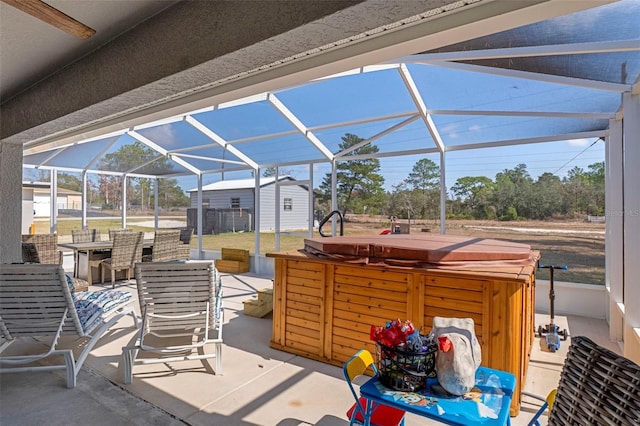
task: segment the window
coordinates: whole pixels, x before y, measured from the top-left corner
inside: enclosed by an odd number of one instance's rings
[[[291,211],[292,209],[292,198],[284,198],[284,211]]]
[[[230,204],[231,208],[240,208],[240,198],[231,198],[231,200]]]

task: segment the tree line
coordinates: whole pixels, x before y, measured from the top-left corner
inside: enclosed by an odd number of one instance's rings
[[[97,164],[97,168],[101,170],[122,171],[131,170],[143,164],[155,171],[170,170],[171,167],[166,157],[160,155],[155,151],[136,141],[132,144],[122,146],[119,150],[105,155]],[[110,175],[98,175],[97,177],[88,179],[87,186],[87,203],[91,206],[98,206],[103,209],[119,210],[123,207],[122,192],[122,177]],[[126,199],[127,209],[153,210],[155,205],[153,183],[155,179],[131,177],[125,180],[127,185]],[[189,198],[180,187],[177,180],[170,178],[157,179],[158,189],[158,207],[168,210],[174,208],[189,206]],[[57,174],[58,187],[75,191],[82,192],[82,180],[77,174],[61,173]],[[37,179],[41,181],[49,181],[48,171],[40,171]]]
[[[587,171],[575,166],[562,179],[551,173],[544,173],[534,180],[523,163],[497,173],[494,179],[484,176],[468,176],[457,179],[446,195],[446,218],[511,220],[524,219],[555,219],[604,214],[604,186],[605,176],[604,161],[588,165]],[[343,213],[382,215],[410,219],[438,219],[440,215],[440,167],[427,157],[417,161],[404,179],[389,191],[384,190],[385,180],[380,171],[380,161],[374,158],[362,159],[379,152],[379,148],[373,144],[359,145],[365,140],[347,132],[338,147],[340,152],[347,151],[352,160],[339,162],[337,166],[337,193],[338,209]],[[132,170],[141,163],[154,170],[169,170],[171,166],[166,158],[137,141],[101,158],[98,168],[104,170]],[[122,209],[121,177],[100,174],[96,179],[89,180],[87,199],[89,204],[107,209]],[[130,177],[127,181],[127,207],[150,211],[154,205],[152,179]],[[189,206],[189,198],[180,187],[176,179],[158,179],[159,207],[166,209]],[[315,193],[315,206],[321,216],[331,211],[331,173],[327,173]],[[58,187],[82,192],[81,178],[72,174],[58,173]],[[275,167],[263,170],[264,177],[275,175]],[[39,180],[49,180],[44,175]]]
[[[494,179],[484,176],[468,176],[457,179],[446,195],[446,218],[511,220],[526,219],[553,219],[572,218],[587,215],[604,215],[605,170],[603,161],[588,165],[588,170],[577,167],[572,168],[563,179],[551,173],[544,173],[534,180],[530,175],[525,164],[518,164],[512,169],[506,169],[496,174]],[[405,179],[388,191],[383,190],[384,179],[380,172],[380,163],[378,159],[371,159],[340,162],[337,166],[337,196],[339,210],[343,213],[367,213],[411,219],[438,219],[440,215],[440,170],[438,165],[427,157],[415,163]],[[327,173],[316,195],[318,209],[325,213],[331,210],[331,174]],[[340,151],[348,150],[364,140],[354,134],[345,134],[339,147]],[[379,148],[370,144],[351,150],[347,156],[364,156],[377,153]]]

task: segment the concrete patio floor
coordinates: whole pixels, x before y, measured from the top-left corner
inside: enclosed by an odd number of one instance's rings
[[[120,365],[121,347],[131,343],[136,334],[130,317],[124,317],[100,340],[83,366],[76,389],[66,389],[63,372],[8,374],[0,375],[0,424],[5,425],[108,425],[242,425],[295,426],[299,425],[334,426],[348,425],[345,413],[353,401],[340,368],[269,348],[272,323],[271,317],[255,318],[244,315],[242,301],[251,297],[258,289],[271,287],[271,280],[250,275],[223,275],[225,318],[222,374],[214,375],[199,361],[136,366],[132,385],[124,385]],[[544,396],[557,385],[565,354],[570,342],[563,342],[558,352],[551,353],[542,348],[542,340],[536,337],[525,386],[527,392]],[[582,317],[556,315],[556,323],[573,335],[585,335],[600,344],[618,352],[617,346],[609,341],[605,321]],[[526,425],[540,402],[525,396],[520,415],[511,419],[513,425]],[[408,413],[405,425],[436,424]],[[536,325],[548,324],[548,315],[536,314]],[[132,281],[117,288],[133,291],[136,284]],[[75,342],[64,342],[72,347]]]

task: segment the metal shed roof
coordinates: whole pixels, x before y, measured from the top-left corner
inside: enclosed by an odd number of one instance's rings
[[[202,187],[202,191],[217,191],[224,190],[247,189],[255,189],[255,179],[252,178],[248,179],[234,179],[215,182]],[[275,176],[270,177],[261,177],[259,181],[261,187],[274,183],[276,180]],[[295,180],[287,176],[279,176],[278,181],[287,180]],[[189,192],[197,192],[197,188],[186,191]]]

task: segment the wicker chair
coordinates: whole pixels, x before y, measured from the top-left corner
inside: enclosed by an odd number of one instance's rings
[[[115,272],[123,270],[127,272],[127,280],[131,280],[131,272],[136,262],[141,262],[142,258],[142,251],[144,236],[143,232],[120,232],[114,234],[113,246],[110,258],[102,260],[100,264],[101,268],[101,283],[104,283],[104,275],[105,269],[111,270],[111,278],[112,288],[115,288]]]
[[[40,260],[36,245],[35,243],[23,242],[22,245],[22,261],[25,263],[41,263]]]
[[[180,234],[180,230],[155,230],[153,249],[151,255],[144,255],[142,259],[144,263],[150,261],[157,262],[174,260],[178,260],[178,247],[181,243],[179,238]]]
[[[72,242],[75,243],[93,242],[101,240],[100,233],[99,229],[72,229]],[[74,277],[78,277],[79,254],[79,250],[74,250]]]
[[[640,425],[640,366],[608,349],[601,347],[584,336],[571,337],[571,343],[560,378],[559,387],[550,393],[542,407],[528,425],[539,425],[538,418],[550,407],[549,425]]]
[[[100,241],[100,233],[99,229],[72,229],[72,239],[73,243],[90,242]]]
[[[190,244],[194,231],[194,227],[185,227],[181,228],[177,228],[180,232],[180,241],[184,244]]]
[[[22,236],[22,242],[30,243],[34,243],[36,247],[40,263],[47,264],[57,264],[61,265],[63,262],[63,254],[58,248],[58,239],[57,234],[27,234]]]
[[[40,260],[36,245],[35,243],[23,242],[22,245],[22,259],[23,263],[32,263],[37,264],[41,263]],[[84,280],[78,278],[67,276],[67,280],[70,281],[73,286],[73,290],[77,292],[83,292],[88,290],[88,282]]]
[[[194,227],[185,227],[181,228],[177,228],[180,232],[180,238],[181,244],[178,245],[178,259],[185,260],[189,260],[191,247],[190,246],[191,241],[194,231]]]
[[[114,240],[114,236],[116,233],[127,232],[133,232],[133,230],[129,228],[113,228],[108,230],[109,234],[109,241],[113,241]]]

